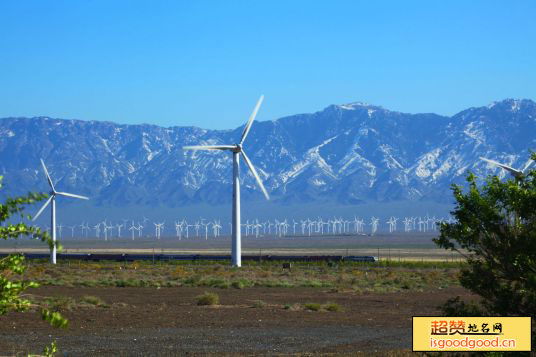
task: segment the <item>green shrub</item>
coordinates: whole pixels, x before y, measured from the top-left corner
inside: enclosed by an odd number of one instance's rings
[[[88,287],[95,287],[97,286],[97,282],[93,280],[83,280],[85,281],[78,282],[77,285]]]
[[[108,307],[108,306],[100,297],[87,295],[81,298],[81,302],[100,307]]]
[[[66,310],[72,310],[75,304],[75,300],[73,298],[67,297],[48,297],[44,299],[44,301],[47,307],[55,311]]]
[[[253,303],[252,307],[257,308],[261,308],[265,306],[266,306],[266,302],[265,302],[261,300],[255,300]]]
[[[473,302],[465,302],[460,299],[460,296],[449,299],[447,301],[444,305],[440,306],[442,314],[442,316],[473,316],[477,317],[480,316],[484,316],[484,313],[479,305]]]
[[[332,312],[338,312],[342,310],[341,306],[339,304],[332,302],[328,302],[322,307],[326,310]]]
[[[320,311],[322,307],[322,305],[318,303],[307,303],[303,305],[306,310],[315,311]]]
[[[201,285],[212,287],[221,288],[225,289],[230,287],[230,285],[229,281],[226,280],[221,278],[212,278],[202,283],[204,284]]]
[[[219,297],[217,294],[213,293],[205,292],[204,294],[197,296],[197,305],[202,305],[200,306],[207,305],[218,305],[219,303]]]
[[[261,280],[255,281],[254,285],[256,286],[265,287],[278,287],[287,288],[295,286],[291,283],[285,280],[273,280],[267,279],[269,280]]]
[[[440,226],[440,235],[433,240],[438,246],[454,253],[458,253],[465,257],[467,262],[460,272],[459,282],[465,288],[482,298],[480,306],[464,302],[456,298],[448,301],[443,309],[445,313],[460,311],[469,314],[475,313],[481,316],[536,316],[536,172],[533,165],[530,171],[515,173],[514,177],[503,180],[496,176],[488,176],[484,183],[472,173],[467,174],[465,186],[451,185],[457,205],[451,214],[454,219],[452,223],[443,222]],[[536,334],[532,334],[532,345],[536,345]],[[536,161],[536,153],[531,152],[531,160]]]
[[[300,283],[300,287],[310,287],[314,288],[327,287],[332,287],[333,285],[333,283],[328,281],[312,280],[305,280]]]
[[[231,285],[234,288],[239,289],[243,289],[245,287],[243,282],[239,280],[240,281],[233,281]]]
[[[191,276],[184,279],[182,283],[186,286],[198,286],[199,283],[201,279],[198,275],[193,275],[195,276]]]
[[[237,289],[242,289],[246,287],[250,287],[254,285],[254,283],[253,282],[249,280],[244,278],[241,278],[232,282],[231,286]]]

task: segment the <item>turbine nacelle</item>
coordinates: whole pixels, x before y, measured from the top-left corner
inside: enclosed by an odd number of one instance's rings
[[[269,200],[269,196],[255,168],[243,149],[243,144],[250,130],[255,117],[265,96],[261,96],[258,101],[244,128],[241,138],[240,142],[234,145],[210,145],[188,146],[183,147],[184,150],[209,150],[207,151],[220,150],[224,151],[228,150],[234,153],[241,154],[243,158],[255,179],[259,187],[263,193],[267,200]]]
[[[239,153],[242,152],[242,145],[240,144],[236,144],[234,149],[230,150],[233,152]]]
[[[55,199],[57,195],[75,198],[87,200],[89,200],[89,198],[85,196],[78,195],[65,192],[60,192],[56,191],[52,180],[49,174],[45,164],[43,160],[41,158],[41,163],[45,173],[48,182],[51,189],[48,200],[43,205],[33,218],[32,221],[35,221],[49,204],[52,200],[53,199]]]

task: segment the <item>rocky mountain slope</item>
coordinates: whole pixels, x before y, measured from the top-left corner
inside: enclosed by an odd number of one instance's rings
[[[461,183],[468,168],[479,174],[497,174],[504,176],[504,172],[480,160],[480,155],[522,168],[530,156],[529,149],[536,149],[536,103],[530,100],[507,99],[485,107],[471,108],[449,117],[432,114],[409,114],[391,111],[381,107],[359,103],[332,105],[319,112],[285,117],[275,121],[255,122],[243,147],[257,168],[274,201],[281,204],[325,202],[347,204],[404,200],[442,202],[451,201],[450,183]],[[121,125],[109,122],[54,119],[46,117],[0,119],[0,174],[4,176],[5,192],[10,194],[49,190],[38,159],[43,158],[62,191],[89,195],[96,204],[109,206],[152,205],[174,206],[195,203],[221,204],[231,201],[231,154],[224,152],[187,152],[182,150],[182,145],[199,144],[230,144],[238,141],[243,128],[221,131],[187,127],[160,127],[153,125]],[[263,200],[263,196],[246,170],[242,166],[242,196],[245,201]]]

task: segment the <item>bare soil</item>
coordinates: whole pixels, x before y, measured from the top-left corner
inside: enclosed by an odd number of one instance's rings
[[[440,315],[438,306],[449,298],[459,295],[466,299],[476,299],[461,287],[416,292],[412,291],[381,294],[357,294],[353,292],[336,292],[320,288],[260,288],[232,289],[175,287],[169,288],[101,287],[93,288],[47,286],[30,291],[37,296],[68,296],[78,301],[86,295],[100,297],[109,307],[92,307],[77,305],[62,313],[71,321],[67,330],[54,329],[41,319],[37,312],[13,313],[0,317],[0,355],[39,353],[45,345],[56,339],[62,356],[158,356],[223,354],[256,355],[275,355],[301,353],[314,354],[332,353],[336,354],[379,353],[395,350],[411,351],[411,336],[412,316]],[[207,291],[220,295],[220,306],[197,306],[195,297]],[[310,302],[324,304],[331,301],[341,306],[341,311],[308,311],[302,306]]]

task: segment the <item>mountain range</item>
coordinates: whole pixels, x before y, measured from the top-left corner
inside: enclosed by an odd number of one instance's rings
[[[504,178],[506,172],[478,159],[482,156],[523,168],[536,144],[536,103],[529,99],[507,99],[482,107],[470,108],[452,116],[443,116],[431,113],[415,114],[402,113],[363,103],[332,105],[316,113],[294,115],[271,121],[255,122],[244,145],[245,150],[259,172],[274,204],[325,204],[358,205],[370,202],[385,202],[398,201],[452,203],[451,183],[463,183],[467,170],[483,175],[496,174]],[[154,125],[126,125],[109,122],[57,119],[46,117],[11,117],[0,119],[0,175],[4,176],[4,194],[12,195],[32,191],[49,191],[39,159],[43,158],[62,191],[88,195],[96,205],[118,207],[135,205],[175,207],[201,203],[212,205],[231,203],[232,159],[228,152],[183,151],[182,145],[232,144],[238,141],[243,128],[228,130],[211,130],[194,127],[162,127]],[[242,167],[242,199],[246,202],[263,201],[263,197],[250,174]]]

